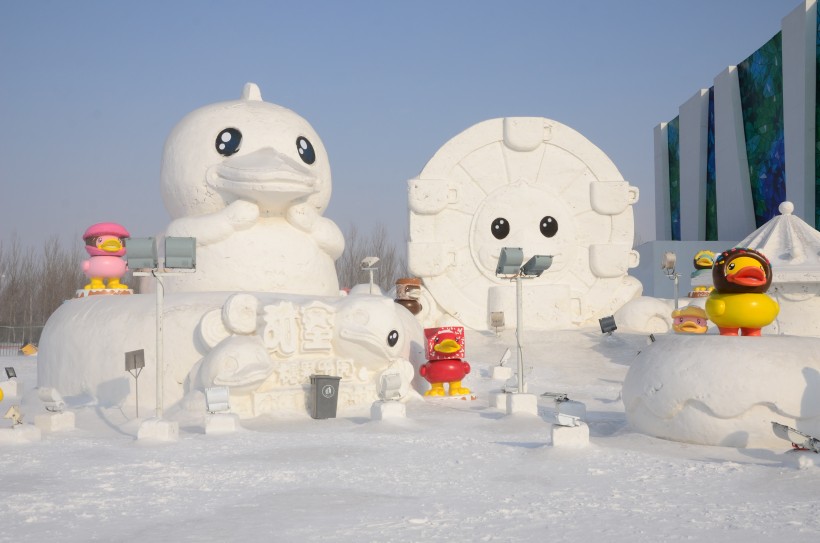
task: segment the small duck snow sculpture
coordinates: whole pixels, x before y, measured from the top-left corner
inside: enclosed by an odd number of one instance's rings
[[[743,336],[761,336],[761,328],[776,320],[779,310],[779,305],[775,300],[765,294],[772,282],[772,270],[768,259],[760,252],[747,248],[734,248],[720,254],[716,260],[713,270],[713,280],[715,288],[707,300],[705,308],[708,316],[718,327],[721,335],[738,336],[738,328]]]
[[[166,232],[168,236],[195,237],[197,241],[197,273],[168,277],[165,281],[167,291],[265,291],[282,293],[337,296],[339,291],[334,261],[343,253],[344,239],[338,227],[330,220],[321,216],[329,201],[331,190],[331,173],[326,151],[318,135],[307,121],[289,109],[263,101],[258,86],[248,82],[240,100],[212,104],[193,111],[176,125],[165,144],[161,173],[162,193],[165,205],[173,219]]]
[[[91,280],[84,288],[85,290],[110,289],[122,290],[129,289],[127,285],[120,283],[120,279],[127,271],[126,261],[121,257],[126,254],[125,241],[131,235],[124,227],[116,223],[106,222],[92,225],[84,233],[85,248],[90,258],[84,261],[82,266],[84,274]],[[107,278],[107,287],[104,282]]]

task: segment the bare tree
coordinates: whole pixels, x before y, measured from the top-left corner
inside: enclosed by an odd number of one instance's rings
[[[350,227],[345,237],[346,245],[344,253],[335,263],[341,288],[350,288],[358,284],[369,282],[369,273],[363,270],[361,264],[363,259],[369,256],[375,256],[379,258],[374,276],[374,281],[385,293],[394,287],[396,279],[408,275],[405,253],[389,242],[386,228],[381,224],[367,237],[361,237],[355,224]]]
[[[9,244],[0,243],[0,325],[14,327],[27,327],[33,330],[43,326],[53,311],[66,300],[73,298],[75,291],[83,286],[84,278],[81,266],[84,252],[79,244],[73,244],[68,248],[62,248],[57,235],[49,239],[42,245],[42,252],[38,254],[33,248],[24,248],[15,235]],[[30,335],[29,340],[36,339]]]

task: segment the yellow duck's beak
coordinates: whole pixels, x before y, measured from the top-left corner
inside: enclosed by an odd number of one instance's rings
[[[712,267],[714,263],[712,259],[706,256],[702,256],[704,257],[701,257],[696,261],[697,265],[705,267]]]
[[[696,323],[691,321],[686,321],[673,327],[677,331],[688,333],[703,333],[707,331],[708,327],[704,326],[700,326]]]
[[[452,339],[446,339],[435,346],[434,351],[449,354],[459,351],[461,347],[458,342]]]
[[[756,287],[765,284],[767,279],[765,272],[761,265],[756,259],[748,257],[740,257],[733,260],[726,269],[726,280],[731,283],[737,284],[748,287]]]
[[[122,244],[119,239],[113,238],[115,239],[109,239],[103,242],[99,247],[101,249],[107,252],[116,252],[122,250]]]

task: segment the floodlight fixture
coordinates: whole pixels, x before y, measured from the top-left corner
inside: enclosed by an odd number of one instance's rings
[[[207,412],[213,414],[219,412],[230,411],[229,390],[228,386],[218,386],[216,387],[209,387],[205,389],[206,408]]]
[[[681,274],[677,273],[675,268],[676,266],[676,253],[667,250],[662,257],[661,268],[669,279],[674,281],[674,309],[679,310],[678,291],[679,279]]]
[[[534,255],[521,267],[521,273],[526,276],[531,277],[538,277],[551,266],[553,258],[552,256],[542,255]]]
[[[136,417],[139,418],[139,409],[138,378],[145,365],[144,349],[138,349],[140,350],[130,351],[125,353],[125,370],[129,372],[135,379],[136,413]]]
[[[373,268],[376,263],[380,261],[380,258],[375,256],[369,256],[364,258],[361,262],[362,269],[366,269]]]
[[[145,360],[144,349],[138,349],[140,350],[130,351],[125,353],[125,370],[131,372],[135,371],[140,370],[145,367]]]
[[[56,388],[50,387],[39,387],[38,392],[38,397],[45,405],[45,409],[50,412],[57,413],[61,413],[65,407],[65,403],[62,396]]]
[[[7,376],[8,379],[14,379],[17,377],[15,369],[12,367],[5,367],[5,372]]]
[[[126,240],[126,253],[125,257],[128,266],[130,270],[145,269],[156,269],[158,265],[157,247],[155,238],[130,238]]]
[[[666,251],[663,255],[661,263],[661,268],[664,270],[670,270],[673,274],[676,266],[676,254],[670,251]]]
[[[496,334],[498,334],[499,329],[503,329],[505,326],[505,312],[501,311],[490,312],[490,323],[492,327],[496,329]]]
[[[374,294],[373,288],[374,284],[374,272],[377,268],[374,265],[380,261],[379,257],[373,256],[369,256],[364,258],[361,262],[361,269],[369,272],[369,290],[370,294]]]
[[[196,268],[196,239],[192,237],[165,237],[165,268],[192,270]]]
[[[19,405],[12,405],[7,411],[4,415],[4,419],[11,419],[14,425],[18,425],[22,424],[23,415],[20,409]]]
[[[521,265],[523,261],[523,250],[519,248],[504,247],[506,248],[502,248],[499,256],[496,271],[496,275],[515,275],[519,274]]]
[[[602,334],[606,334],[611,335],[617,328],[615,321],[614,316],[607,316],[599,319],[599,323],[601,330]]]
[[[402,389],[402,378],[400,370],[396,369],[393,371],[386,371],[381,375],[379,385],[379,398],[384,401],[393,401],[401,399]]]

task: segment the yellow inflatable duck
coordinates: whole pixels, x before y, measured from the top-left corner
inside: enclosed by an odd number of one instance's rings
[[[745,336],[761,336],[761,328],[773,322],[779,313],[779,306],[775,300],[765,294],[772,282],[772,270],[768,259],[760,252],[746,248],[734,248],[720,254],[713,268],[713,280],[715,288],[707,300],[705,308],[707,315],[717,326],[721,335],[738,336],[738,331]]]
[[[672,327],[675,333],[694,334],[703,334],[707,332],[708,328],[708,324],[707,315],[704,309],[695,305],[688,305],[674,311],[672,314],[673,322]]]

